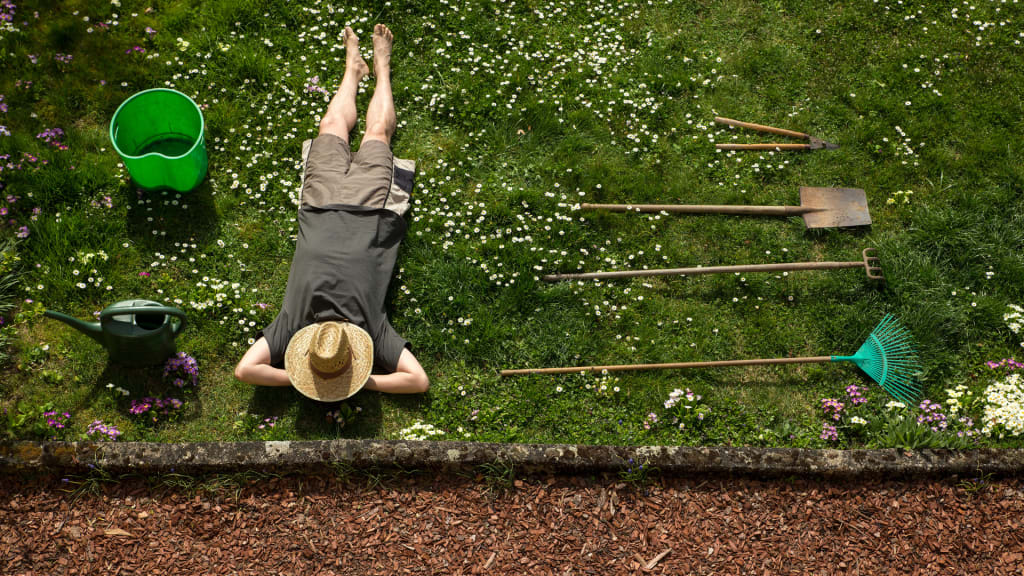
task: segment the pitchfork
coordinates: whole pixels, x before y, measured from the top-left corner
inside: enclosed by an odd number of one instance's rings
[[[862,252],[862,261],[795,262],[791,263],[746,265],[701,267],[687,268],[636,270],[628,270],[608,272],[574,273],[544,275],[542,279],[549,282],[568,280],[623,278],[680,275],[692,275],[732,273],[794,271],[805,270],[828,270],[863,267],[869,279],[884,281],[879,258],[874,255],[875,249],[866,247]]]
[[[805,150],[836,149],[840,146],[806,134],[790,130],[739,121],[720,117],[716,117],[715,122],[728,125],[795,138],[808,140],[808,144],[780,143],[734,144],[716,144],[716,148],[726,150]]]

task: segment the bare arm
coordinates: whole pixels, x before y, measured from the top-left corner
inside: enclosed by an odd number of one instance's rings
[[[261,337],[248,350],[235,368],[234,374],[237,379],[250,384],[265,386],[291,386],[290,381],[285,370],[276,368],[270,365],[271,357],[268,343],[265,338]]]
[[[429,379],[419,362],[409,349],[403,349],[395,372],[391,374],[377,375],[371,375],[364,388],[385,393],[402,394],[408,394],[425,393],[429,387]]]

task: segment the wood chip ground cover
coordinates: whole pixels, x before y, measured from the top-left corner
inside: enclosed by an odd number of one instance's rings
[[[73,495],[61,478],[6,479],[0,488],[0,573],[9,574],[551,574],[1019,574],[1024,554],[1024,484],[1018,479],[818,482],[812,479],[765,481],[749,479],[665,479],[640,488],[612,478],[549,477],[514,480],[502,491],[484,479],[417,474],[409,477],[392,477],[371,485],[357,475],[344,480],[324,475],[269,477],[239,483],[219,478],[205,480],[206,489],[173,489],[166,481],[134,479],[105,485],[95,494]]]

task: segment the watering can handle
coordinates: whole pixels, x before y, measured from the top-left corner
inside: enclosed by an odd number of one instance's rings
[[[133,306],[135,307],[113,308],[108,308],[102,311],[100,317],[101,322],[114,315],[137,314],[166,314],[174,316],[178,318],[180,322],[174,330],[174,336],[177,336],[187,326],[187,319],[185,313],[178,308],[166,306],[155,306],[151,307],[145,306]]]

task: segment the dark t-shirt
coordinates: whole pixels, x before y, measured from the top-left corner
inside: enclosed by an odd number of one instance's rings
[[[276,318],[263,332],[270,348],[272,366],[282,367],[287,346],[292,336],[300,329],[316,322],[335,320],[347,320],[365,329],[372,338],[374,346],[374,372],[395,372],[403,348],[410,347],[408,342],[393,329],[386,316],[385,298],[395,263],[399,246],[405,236],[407,224],[402,217],[389,210],[342,205],[333,205],[320,208],[305,206],[298,212],[299,232],[282,307]]]

